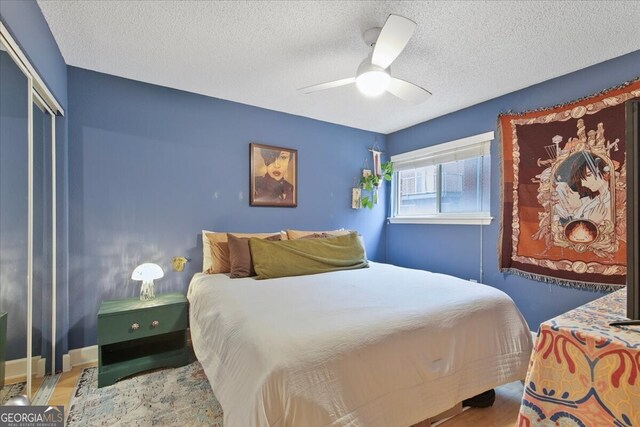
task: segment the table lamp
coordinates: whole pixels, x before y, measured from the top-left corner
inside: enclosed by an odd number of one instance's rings
[[[134,280],[143,282],[141,287],[140,296],[140,300],[144,301],[153,300],[155,297],[153,280],[156,279],[162,278],[164,275],[162,268],[158,265],[153,263],[145,263],[136,267],[133,272],[131,278]]]

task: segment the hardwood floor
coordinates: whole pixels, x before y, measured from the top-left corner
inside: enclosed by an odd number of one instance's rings
[[[496,388],[496,399],[494,405],[489,408],[471,408],[458,415],[438,425],[448,427],[514,427],[519,409],[523,391],[523,387],[520,381],[516,381]],[[75,367],[69,372],[63,373],[49,401],[48,405],[63,405],[67,414],[71,397],[83,368],[87,367],[96,366],[96,364],[87,364]]]
[[[472,408],[468,409],[461,414],[441,424],[441,426],[450,427],[466,427],[470,426],[479,427],[514,427],[516,423],[523,391],[523,386],[520,381],[516,381],[496,388],[496,399],[494,405],[489,408]]]
[[[48,404],[53,406],[58,405],[63,405],[65,408],[65,414],[68,413],[70,401],[83,368],[97,366],[96,362],[88,364],[80,365],[72,368],[71,371],[62,374],[49,400]]]

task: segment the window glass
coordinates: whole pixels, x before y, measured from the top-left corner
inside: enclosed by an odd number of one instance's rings
[[[428,166],[409,170],[405,170],[398,172],[399,185],[398,206],[398,210],[397,214],[405,216],[427,214],[435,214],[437,211],[437,166]]]
[[[394,177],[398,182],[395,195],[396,201],[394,216],[403,217],[433,215],[485,213],[489,212],[490,178],[490,156],[481,156],[457,161],[398,171]]]
[[[485,180],[484,167],[484,163],[489,161],[488,156],[485,156],[441,164],[441,180],[442,184],[441,195],[441,212],[446,213],[480,212],[488,210],[489,181],[488,176]]]

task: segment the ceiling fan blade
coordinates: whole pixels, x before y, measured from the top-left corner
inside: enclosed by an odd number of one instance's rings
[[[392,77],[387,91],[399,98],[416,104],[419,104],[427,100],[432,94],[427,90],[416,85],[400,79],[394,78]]]
[[[381,31],[375,44],[372,56],[372,63],[384,69],[388,68],[406,46],[412,35],[415,29],[417,24],[407,18],[397,15],[391,14],[387,19]]]
[[[355,82],[355,77],[346,78],[334,81],[328,82],[323,83],[302,88],[298,89],[298,91],[307,94],[319,91],[338,87],[346,85]]]

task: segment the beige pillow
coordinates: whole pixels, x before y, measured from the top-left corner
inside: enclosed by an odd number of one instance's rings
[[[203,266],[202,271],[206,273],[212,268],[212,255],[211,250],[207,236],[209,234],[215,233],[216,232],[206,230],[202,230],[203,255]]]
[[[329,236],[333,236],[333,237],[337,236],[348,235],[353,231],[342,229],[327,231],[313,231],[295,230],[287,229],[288,240],[293,240],[303,238],[312,235],[316,234],[320,235],[325,234]]]
[[[230,273],[230,265],[227,232],[213,232],[203,231],[203,272],[211,274],[226,273]],[[261,238],[270,237],[281,233],[230,233],[235,236],[249,238],[254,237]],[[210,262],[205,266],[205,252],[209,251]]]

